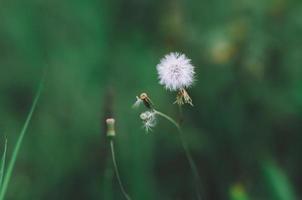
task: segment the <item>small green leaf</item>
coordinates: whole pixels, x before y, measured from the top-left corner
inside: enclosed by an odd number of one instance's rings
[[[267,161],[262,164],[263,170],[264,175],[266,179],[266,181],[270,189],[271,193],[276,200],[295,200],[296,198],[291,184],[286,174],[275,162],[271,161]]]

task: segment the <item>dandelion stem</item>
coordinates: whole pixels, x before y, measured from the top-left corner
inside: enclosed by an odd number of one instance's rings
[[[179,116],[179,124],[181,125],[183,122],[183,111],[182,106],[178,104]]]
[[[183,133],[183,132],[180,126],[174,119],[163,113],[154,109],[154,112],[164,118],[171,122],[177,129],[178,130],[182,146],[185,152],[185,154],[189,163],[192,173],[195,179],[196,185],[196,193],[198,200],[202,200],[201,195],[199,189],[201,185],[201,183],[198,171],[195,163],[188,146],[187,143],[184,138]]]
[[[121,190],[125,198],[125,199],[130,200],[131,200],[130,196],[127,193],[122,183],[119,172],[115,156],[114,143],[113,139],[110,139],[110,143],[112,158],[114,168],[117,179]]]
[[[159,115],[171,122],[174,126],[176,126],[179,132],[182,132],[179,124],[173,119],[167,115],[159,111],[154,109],[154,112]]]

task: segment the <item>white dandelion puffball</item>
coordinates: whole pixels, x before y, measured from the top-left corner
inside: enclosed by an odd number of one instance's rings
[[[187,58],[184,54],[176,53],[170,53],[165,56],[165,57],[161,59],[160,63],[156,66],[158,73],[160,84],[163,85],[167,89],[174,91],[181,89],[187,88],[187,87],[191,86],[194,81],[194,67],[191,63],[191,60]]]

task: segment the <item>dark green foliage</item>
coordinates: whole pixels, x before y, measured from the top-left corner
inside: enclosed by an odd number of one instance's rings
[[[7,193],[7,199],[17,200],[90,199],[123,199],[111,166],[108,142],[105,136],[104,118],[115,116],[117,133],[115,147],[121,175],[126,188],[134,200],[175,200],[195,198],[193,182],[187,162],[174,127],[160,119],[158,125],[150,134],[145,135],[138,116],[140,112],[130,109],[137,95],[146,91],[159,109],[177,118],[177,106],[172,104],[176,94],[165,91],[158,83],[155,66],[163,55],[171,51],[179,51],[185,53],[196,67],[196,84],[188,90],[193,100],[194,107],[184,106],[184,131],[202,179],[203,195],[207,200],[226,199],[301,199],[302,161],[300,153],[302,149],[302,55],[302,7],[300,1],[272,0],[267,1],[257,0],[237,1],[207,0],[193,1],[171,0],[167,1],[133,0],[90,0],[84,1],[44,0],[1,0],[0,12],[0,134],[5,133],[10,145],[16,143],[19,131],[31,105],[35,90],[45,68],[47,72],[43,95],[22,145]],[[4,147],[4,136],[0,135],[0,156]],[[12,146],[7,150],[7,159],[12,155]]]

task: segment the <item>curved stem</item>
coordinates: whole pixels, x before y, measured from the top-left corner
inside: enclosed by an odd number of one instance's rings
[[[125,199],[130,200],[131,200],[130,196],[127,193],[122,183],[119,172],[117,165],[116,158],[115,159],[114,143],[112,138],[110,141],[110,145],[111,149],[112,159],[113,163],[116,176],[121,190],[125,198]]]
[[[154,112],[172,123],[177,129],[179,133],[181,142],[184,150],[192,172],[195,179],[196,185],[196,191],[197,197],[199,200],[203,199],[201,197],[201,195],[199,190],[201,183],[198,171],[195,163],[188,146],[183,136],[183,134],[182,130],[180,126],[174,119],[163,113],[154,109]]]
[[[176,125],[176,129],[177,128],[179,132],[182,132],[180,126],[174,119],[163,113],[159,111],[154,109],[154,112],[159,115],[171,122],[175,127]]]

